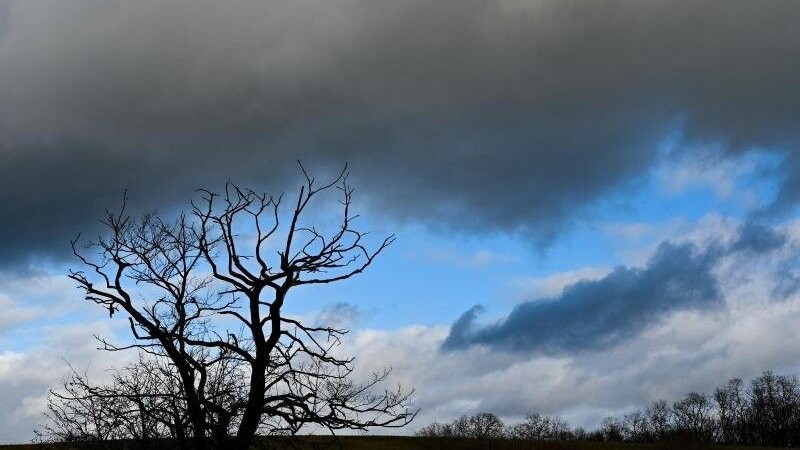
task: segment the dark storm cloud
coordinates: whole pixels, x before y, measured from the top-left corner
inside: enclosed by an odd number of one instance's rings
[[[747,222],[740,228],[738,239],[732,244],[731,251],[750,251],[756,253],[763,253],[780,248],[787,242],[787,237],[785,233],[762,223],[752,222]]]
[[[693,245],[664,243],[657,250],[644,268],[619,267],[600,280],[578,282],[565,288],[560,296],[522,303],[514,308],[506,318],[495,324],[486,326],[476,325],[477,307],[470,309],[455,322],[443,346],[444,350],[453,350],[477,344],[487,345],[512,351],[555,353],[606,348],[638,333],[670,312],[687,309],[705,309],[721,305],[723,300],[711,271],[719,251],[715,249],[699,252]]]
[[[278,188],[296,173],[292,161],[299,156],[322,171],[350,160],[362,196],[390,216],[446,229],[520,232],[544,243],[576,215],[586,213],[594,201],[645,175],[659,157],[658,146],[668,134],[683,144],[721,143],[725,155],[737,155],[756,147],[784,154],[787,162],[774,209],[795,205],[800,190],[796,119],[800,116],[800,26],[800,3],[793,1],[554,1],[408,0],[379,3],[358,0],[250,1],[24,1],[10,2],[0,23],[0,201],[2,208],[0,261],[7,263],[32,254],[57,253],[73,233],[90,225],[104,206],[115,204],[126,187],[137,205],[163,208],[185,199],[193,187],[213,185],[228,178]]]

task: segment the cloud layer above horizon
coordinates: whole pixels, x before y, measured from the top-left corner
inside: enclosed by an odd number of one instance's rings
[[[296,178],[294,160],[299,156],[321,173],[350,160],[359,187],[374,207],[391,219],[421,223],[438,230],[516,233],[537,244],[546,246],[578,217],[585,217],[599,200],[622,191],[647,175],[660,160],[688,153],[712,163],[756,151],[771,154],[783,163],[768,174],[779,184],[765,210],[778,213],[794,205],[800,194],[800,159],[797,155],[800,90],[797,86],[800,5],[795,2],[575,1],[397,1],[388,6],[360,0],[303,0],[298,2],[214,1],[61,2],[32,0],[3,2],[0,26],[0,179],[4,179],[0,201],[10,213],[0,225],[0,258],[5,264],[34,256],[63,256],[68,238],[92,226],[100,210],[116,203],[127,187],[133,203],[147,209],[172,207],[200,187],[212,187],[229,178],[277,191]]]

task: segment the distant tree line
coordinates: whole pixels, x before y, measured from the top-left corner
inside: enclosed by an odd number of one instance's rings
[[[658,400],[646,408],[618,417],[606,417],[597,429],[571,428],[563,419],[531,412],[521,423],[507,426],[493,413],[482,413],[471,416],[462,416],[449,423],[431,423],[418,431],[417,436],[489,439],[508,439],[538,441],[602,441],[643,443],[689,441],[728,445],[745,445],[787,447],[800,445],[800,383],[796,376],[779,375],[766,371],[746,385],[741,379],[735,378],[715,389],[712,394],[692,392],[671,404],[664,400]]]

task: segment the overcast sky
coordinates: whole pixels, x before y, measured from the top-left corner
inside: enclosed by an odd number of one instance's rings
[[[90,333],[120,334],[126,325],[83,301],[64,273],[74,265],[68,243],[78,232],[93,233],[105,208],[117,206],[126,188],[133,210],[171,213],[187,207],[195,188],[216,188],[229,179],[269,192],[293,191],[299,183],[296,158],[322,177],[349,163],[363,224],[379,234],[396,233],[399,241],[365,274],[344,284],[299,292],[288,306],[294,314],[338,321],[353,328],[349,344],[363,369],[393,365],[395,379],[417,388],[416,404],[424,409],[408,432],[432,420],[489,410],[512,422],[530,411],[559,414],[575,425],[593,426],[605,415],[627,412],[659,398],[673,399],[690,390],[708,390],[731,377],[750,378],[764,369],[800,372],[800,268],[798,264],[800,175],[800,1],[391,0],[208,1],[204,0],[70,1],[0,0],[0,399],[0,443],[27,440],[40,419],[46,393],[67,371],[65,361],[100,372],[119,358],[95,352]]]

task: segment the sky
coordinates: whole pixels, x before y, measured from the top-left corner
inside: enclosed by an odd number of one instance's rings
[[[84,301],[65,273],[78,265],[68,249],[71,237],[95,234],[105,209],[118,206],[126,189],[131,210],[174,214],[188,206],[197,188],[219,189],[227,179],[270,193],[294,194],[301,180],[296,160],[323,179],[348,164],[361,226],[377,237],[394,233],[398,240],[363,274],[342,284],[296,290],[286,307],[299,317],[339,322],[352,329],[343,349],[356,356],[359,373],[391,365],[394,381],[416,389],[415,405],[423,409],[406,433],[429,422],[488,410],[511,422],[532,411],[560,415],[574,425],[592,427],[607,415],[629,412],[660,398],[674,399],[693,389],[708,391],[731,377],[752,378],[765,369],[800,374],[800,224],[797,207],[800,197],[800,3],[792,0],[749,1],[391,0],[208,1],[204,0],[72,1],[0,0],[0,407],[0,443],[28,441],[41,418],[48,390],[68,373],[68,363],[100,375],[126,357],[97,351],[91,334],[124,338],[126,321]],[[315,219],[325,222],[331,209],[323,206]]]

